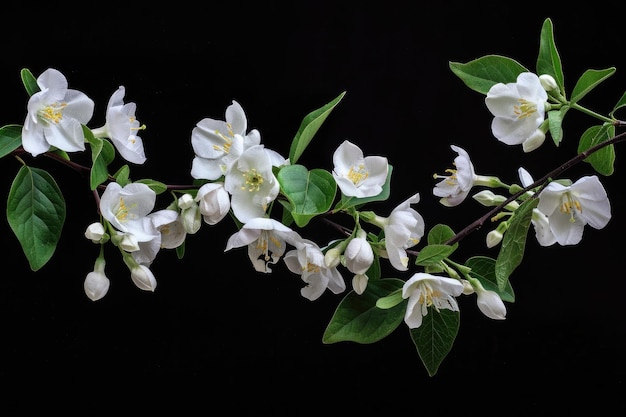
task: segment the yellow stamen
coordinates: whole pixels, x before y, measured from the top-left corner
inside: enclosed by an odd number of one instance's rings
[[[518,99],[519,104],[518,106],[514,106],[514,113],[518,119],[521,119],[532,116],[537,111],[535,103],[530,102],[522,98]]]
[[[351,181],[357,186],[369,177],[369,173],[363,164],[360,164],[358,167],[352,166],[346,176]]]
[[[264,177],[260,174],[254,168],[242,174],[245,179],[245,184],[240,188],[243,190],[247,190],[251,192],[259,192],[260,188],[264,182]]]
[[[48,105],[41,110],[40,109],[39,116],[43,119],[47,121],[47,122],[56,124],[60,123],[63,118],[63,111],[67,104],[65,103],[55,103]]]

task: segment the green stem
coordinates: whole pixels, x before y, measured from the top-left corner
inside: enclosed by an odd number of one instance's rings
[[[605,122],[612,124],[616,124],[615,120],[602,115],[586,108],[576,103],[572,103],[574,104],[571,104],[571,108],[575,109]]]

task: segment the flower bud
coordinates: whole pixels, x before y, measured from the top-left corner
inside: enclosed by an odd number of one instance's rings
[[[198,205],[193,201],[190,207],[182,209],[180,216],[185,231],[189,234],[193,234],[197,232],[200,228],[201,224],[201,214]]]
[[[156,280],[153,274],[149,268],[144,265],[138,264],[131,269],[131,278],[133,282],[138,288],[146,291],[150,291],[154,292],[157,284]]]
[[[549,92],[556,89],[558,92],[558,86],[555,80],[552,76],[547,74],[539,75],[539,79],[540,83],[546,92]]]
[[[341,260],[342,251],[343,249],[343,245],[339,245],[332,248],[327,251],[324,256],[324,261],[327,268],[333,268],[338,266]]]
[[[374,256],[371,246],[365,238],[360,236],[365,235],[365,231],[360,230],[364,233],[361,233],[356,237],[350,240],[344,252],[346,267],[355,274],[365,274],[373,262]]]
[[[93,271],[87,274],[84,283],[84,289],[85,293],[92,301],[96,301],[104,297],[108,291],[110,284],[109,280],[104,273],[105,262],[103,258],[97,258]]]
[[[119,241],[119,247],[127,252],[134,252],[140,250],[139,243],[135,235],[127,233],[123,233],[125,234],[117,235],[122,237]]]
[[[368,276],[364,274],[355,274],[352,280],[352,285],[355,292],[359,295],[361,295],[365,290],[367,286],[368,280]]]
[[[90,240],[94,243],[98,244],[99,243],[106,243],[106,240],[108,240],[108,236],[105,232],[104,226],[99,222],[94,222],[88,226],[85,232],[85,237]]]
[[[177,203],[178,203],[178,207],[182,209],[186,209],[192,207],[195,203],[194,199],[191,195],[191,194],[186,193],[184,194],[178,198]]]
[[[524,152],[530,152],[536,149],[542,145],[545,140],[545,133],[541,129],[537,129],[527,140],[522,143],[522,147]]]
[[[210,225],[216,224],[224,218],[228,213],[230,209],[230,196],[221,182],[214,182],[205,184],[199,188],[196,199],[199,205],[199,208],[205,222]]]
[[[503,234],[498,230],[496,229],[489,232],[486,237],[486,244],[488,248],[492,248],[498,245],[501,241],[503,237]]]

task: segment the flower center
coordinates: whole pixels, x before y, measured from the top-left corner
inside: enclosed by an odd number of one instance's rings
[[[224,145],[213,145],[213,148],[216,150],[222,151],[227,154],[228,154],[232,145],[233,141],[234,133],[229,122],[227,124],[228,131],[226,135],[217,130],[216,129],[214,133],[220,137],[224,141]]]
[[[570,222],[575,222],[576,218],[576,212],[581,213],[582,211],[582,207],[579,201],[574,198],[570,192],[566,192],[561,198],[561,202],[560,209],[561,213],[570,215]]]
[[[451,175],[440,175],[435,173],[433,176],[434,179],[443,178],[448,185],[455,186],[457,185],[457,170],[455,169],[446,169],[445,172]]]
[[[254,168],[241,174],[244,176],[244,185],[240,188],[243,190],[247,190],[251,192],[259,192],[260,188],[264,182],[263,176],[259,173]]]
[[[537,111],[535,103],[526,100],[522,98],[518,98],[519,105],[514,106],[514,113],[518,119],[522,119],[528,117],[532,115]]]
[[[364,180],[368,178],[369,174],[363,163],[356,166],[352,166],[346,176],[355,186],[359,186]]]
[[[65,103],[54,103],[44,107],[39,113],[39,116],[46,121],[50,123],[59,124],[63,117],[63,111],[67,104]]]

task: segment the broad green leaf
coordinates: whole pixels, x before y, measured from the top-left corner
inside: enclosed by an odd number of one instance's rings
[[[370,197],[359,198],[355,197],[347,197],[343,195],[342,196],[335,206],[333,210],[335,212],[348,209],[348,208],[362,205],[370,202],[379,201],[383,201],[388,199],[390,194],[390,188],[391,176],[393,169],[392,164],[387,167],[389,167],[386,180],[382,187],[382,191],[378,195]]]
[[[427,241],[428,245],[440,244],[444,244],[455,236],[455,232],[448,226],[443,224],[437,224],[430,230],[427,237]],[[458,242],[451,246],[455,249],[458,247]]]
[[[11,153],[21,145],[21,132],[22,126],[14,124],[6,125],[0,128],[0,158],[5,156]]]
[[[315,216],[327,212],[331,206],[335,198],[337,186],[331,173],[322,169],[316,169],[309,171],[303,165],[289,165],[281,168],[276,177],[280,183],[281,191],[287,198],[291,204],[291,214],[296,224],[300,227],[304,227]]]
[[[625,106],[626,106],[626,92],[625,92],[618,101],[611,112],[610,111],[609,116],[613,118],[614,117],[614,113],[619,109]]]
[[[29,69],[23,68],[20,73],[21,78],[24,86],[29,96],[31,96],[36,93],[40,91],[40,89],[35,78]]]
[[[420,250],[414,264],[424,266],[429,266],[438,264],[444,259],[448,257],[455,251],[455,247],[441,244],[432,244],[424,247]]]
[[[415,329],[410,329],[410,335],[417,349],[417,351],[429,375],[434,376],[437,372],[441,364],[450,351],[457,336],[460,324],[460,312],[446,309],[441,309],[437,310],[432,306],[428,308],[428,313],[423,318],[421,326]]]
[[[300,157],[315,135],[323,123],[334,108],[341,100],[346,93],[344,90],[340,95],[330,102],[322,107],[310,113],[303,119],[290,147],[289,158],[291,164],[296,164]]]
[[[496,279],[500,291],[504,291],[507,286],[509,276],[521,262],[524,255],[527,233],[531,223],[532,211],[537,205],[539,200],[536,198],[531,198],[522,203],[511,218],[509,226],[504,235],[501,245],[500,251],[497,258],[495,267]]]
[[[588,93],[600,83],[615,73],[615,67],[602,70],[595,70],[591,69],[584,72],[577,82],[571,94],[570,103],[573,104],[578,102]]]
[[[54,179],[45,170],[23,166],[19,171],[13,182],[8,196],[7,207],[7,218],[11,228],[20,243],[32,270],[37,271],[47,263],[54,253],[60,237],[66,214],[66,207],[64,198]]]
[[[465,266],[471,269],[470,274],[472,277],[478,279],[486,290],[490,290],[498,293],[501,299],[508,302],[514,302],[515,300],[514,291],[509,281],[503,291],[499,289],[496,277],[495,268],[496,260],[485,256],[475,256],[470,258],[466,261]]]
[[[406,308],[406,300],[389,309],[383,309],[376,307],[376,303],[379,298],[385,297],[403,287],[404,281],[399,279],[387,278],[388,279],[370,280],[365,291],[360,296],[352,291],[339,303],[323,335],[323,344],[330,344],[345,341],[350,341],[363,344],[368,344],[376,342],[391,334],[402,322]]]
[[[528,71],[525,67],[513,59],[498,55],[487,55],[466,63],[450,62],[449,66],[453,73],[459,77],[470,89],[485,95],[494,84],[515,82],[519,74]]]
[[[596,145],[601,143],[615,136],[615,127],[607,123],[600,126],[591,126],[582,134],[578,147],[578,153],[581,153]],[[614,171],[615,153],[614,145],[610,144],[596,151],[583,160],[587,162],[599,173],[606,176],[612,175]]]
[[[540,38],[540,43],[538,56],[536,66],[538,76],[539,75],[547,74],[552,76],[555,80],[560,89],[561,93],[565,96],[564,79],[561,62],[554,39],[552,20],[548,18],[543,22]]]

